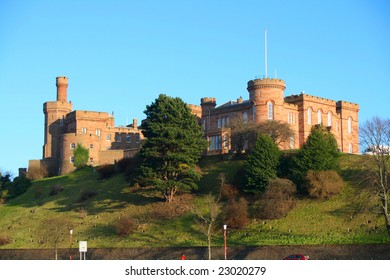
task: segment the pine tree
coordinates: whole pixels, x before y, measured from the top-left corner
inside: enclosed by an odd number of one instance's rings
[[[244,191],[248,192],[257,193],[263,193],[266,189],[270,180],[276,178],[277,168],[279,163],[280,153],[278,147],[272,140],[268,135],[261,135],[256,142],[254,149],[249,157],[245,167],[246,173],[246,185]]]
[[[140,153],[143,161],[141,168],[141,172],[140,183],[152,185],[161,191],[167,202],[171,202],[177,190],[188,191],[197,188],[196,182],[200,177],[199,173],[196,171],[195,166],[206,146],[207,142],[203,138],[203,134],[195,116],[184,102],[179,98],[172,98],[162,94],[151,105],[147,106],[144,112],[147,118],[143,126],[143,133],[146,138]]]

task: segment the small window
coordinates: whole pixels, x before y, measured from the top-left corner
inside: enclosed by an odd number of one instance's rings
[[[94,160],[92,156],[90,159],[90,164],[93,164],[94,162]]]
[[[352,154],[353,152],[353,147],[352,143],[349,143],[349,153]]]
[[[121,142],[121,136],[122,135],[118,134],[116,136],[116,142]]]
[[[82,134],[86,134],[87,132],[87,128],[82,128],[81,130]]]
[[[318,124],[322,124],[322,114],[321,110],[319,110],[317,111],[318,119]]]
[[[352,133],[352,119],[350,116],[348,119],[348,133]]]
[[[308,116],[307,114],[308,120],[307,122],[309,126],[310,125],[312,124],[312,109],[310,108],[308,108],[307,112]]]
[[[101,130],[100,129],[96,129],[96,134],[99,138],[101,135]]]
[[[226,119],[227,118],[223,117],[221,123],[221,127],[224,128],[225,126]]]
[[[126,141],[127,143],[131,143],[131,136],[130,135],[126,135]]]
[[[71,158],[70,156],[70,163],[74,163],[74,159],[75,159],[73,155]]]
[[[274,118],[274,111],[273,113],[274,109],[273,111],[274,108],[273,103],[269,101],[267,104],[268,110],[268,120],[273,120]]]
[[[140,141],[140,135],[138,134],[136,134],[136,143],[139,143]]]
[[[111,141],[111,134],[107,134],[106,139],[107,141]]]
[[[94,146],[93,144],[90,144],[90,148],[91,150],[95,147]]]
[[[75,149],[75,143],[71,143],[70,145],[70,149]]]
[[[247,112],[243,112],[242,118],[243,116],[243,122],[246,124],[248,121],[248,113]]]
[[[221,128],[221,120],[219,117],[217,120],[217,127],[220,128]]]
[[[328,127],[332,126],[332,114],[329,110],[327,118],[327,125]]]
[[[59,123],[61,127],[64,125],[64,119],[63,118],[59,120]]]
[[[290,138],[290,149],[294,149],[295,147],[295,139],[292,135]]]

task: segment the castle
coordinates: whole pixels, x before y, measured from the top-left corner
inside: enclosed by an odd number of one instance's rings
[[[249,80],[247,88],[249,95],[249,100],[244,100],[240,97],[235,101],[229,101],[217,107],[215,98],[209,97],[202,98],[200,105],[189,105],[190,109],[198,118],[209,144],[206,154],[211,155],[229,153],[232,149],[231,144],[229,123],[236,119],[246,122],[250,121],[259,124],[268,120],[275,120],[290,124],[294,135],[290,139],[289,143],[281,143],[281,149],[296,149],[301,147],[310,133],[311,127],[320,124],[327,127],[335,136],[340,152],[359,154],[358,123],[358,116],[359,108],[358,104],[342,101],[336,101],[309,95],[304,93],[284,97],[285,83],[282,79],[264,78]],[[113,115],[103,112],[98,112],[79,110],[72,111],[72,103],[67,101],[68,77],[56,77],[57,100],[44,103],[43,110],[45,118],[43,156],[42,160],[29,160],[29,167],[48,168],[49,176],[67,174],[75,169],[73,162],[73,152],[78,143],[89,149],[90,165],[95,166],[113,163],[118,160],[125,157],[131,157],[140,149],[143,136],[135,118],[132,125],[115,127]]]
[[[121,158],[133,156],[139,149],[143,136],[137,125],[137,121],[135,118],[132,125],[116,127],[114,121],[114,116],[108,113],[79,110],[72,111],[72,103],[67,101],[68,77],[56,77],[57,97],[56,101],[47,101],[43,106],[44,120],[44,138],[43,155],[42,160],[29,160],[29,167],[47,168],[49,176],[68,174],[75,169],[73,162],[74,161],[73,152],[77,145],[80,144],[89,150],[89,164],[95,166],[113,163]]]
[[[321,124],[329,129],[335,137],[340,151],[345,153],[358,154],[359,150],[358,127],[358,116],[359,108],[358,104],[342,101],[336,101],[313,96],[304,93],[284,97],[285,83],[282,79],[265,78],[250,80],[247,87],[249,94],[249,99],[244,101],[241,97],[234,101],[229,101],[217,107],[215,98],[209,97],[202,98],[200,106],[191,106],[192,111],[200,118],[200,122],[209,143],[207,154],[210,155],[228,153],[231,149],[230,134],[229,123],[234,119],[240,118],[243,122],[247,122],[251,121],[257,124],[269,120],[273,120],[288,123],[292,129],[294,136],[290,138],[289,143],[281,143],[280,149],[296,149],[301,147],[310,133],[312,126]]]

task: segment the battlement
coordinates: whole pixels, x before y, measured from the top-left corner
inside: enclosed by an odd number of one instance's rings
[[[210,97],[203,97],[205,98],[201,98],[201,105],[208,103],[209,104],[211,103],[215,105],[216,103],[216,98]]]
[[[337,101],[329,99],[315,96],[303,93],[302,93],[298,95],[285,96],[285,102],[290,103],[292,103],[300,101],[308,101],[317,102],[326,103],[333,106],[337,103],[335,102]]]
[[[257,88],[278,88],[282,90],[285,90],[286,86],[285,87],[285,83],[282,79],[270,78],[264,78],[262,79],[256,79],[248,81],[248,85],[247,89],[249,90]]]
[[[48,101],[50,102],[45,102],[43,105],[43,109],[44,113],[50,110],[57,110],[61,109],[71,111],[72,109],[72,104],[71,102],[61,101]]]
[[[359,108],[359,105],[355,103],[344,101],[337,101],[336,106],[339,108],[344,108],[348,109],[357,110],[358,112]]]

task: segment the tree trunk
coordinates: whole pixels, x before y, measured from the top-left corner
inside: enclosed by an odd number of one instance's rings
[[[212,223],[210,223],[208,229],[208,250],[209,260],[211,260],[211,233]]]

